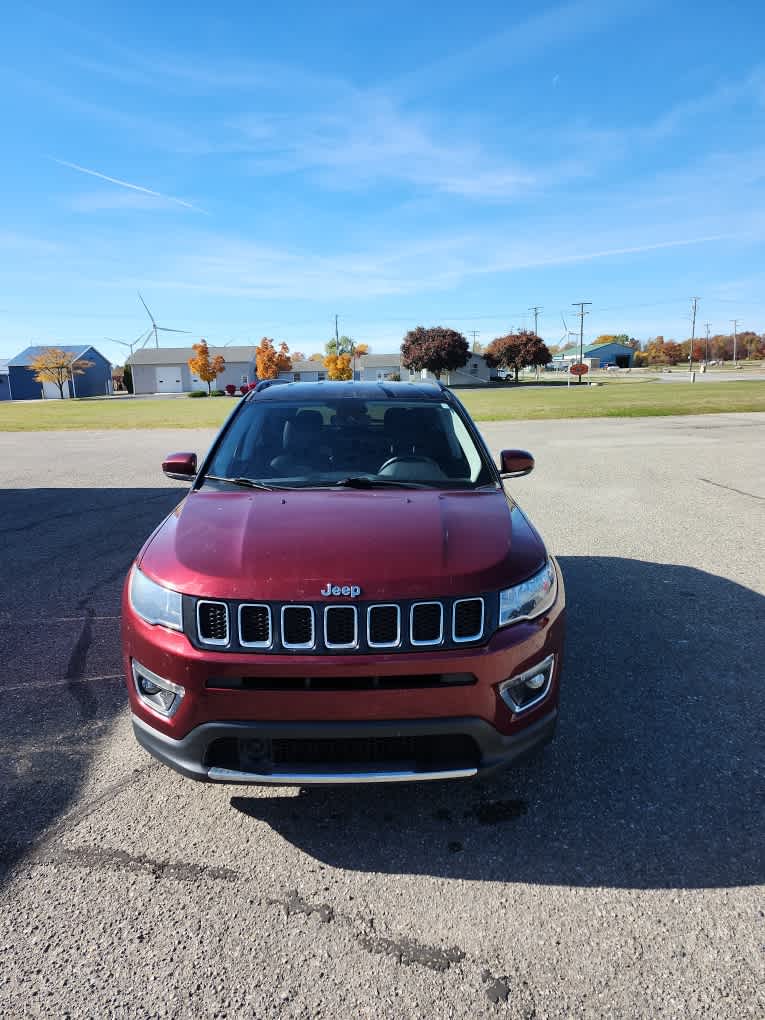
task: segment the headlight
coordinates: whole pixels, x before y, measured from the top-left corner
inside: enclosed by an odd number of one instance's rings
[[[557,584],[555,570],[552,563],[549,559],[542,570],[532,577],[518,585],[500,592],[499,626],[504,626],[521,620],[530,619],[540,615],[549,609],[555,601]]]
[[[151,580],[135,566],[131,576],[129,595],[131,606],[138,615],[149,624],[160,625],[182,632],[182,598],[179,593],[164,587]]]

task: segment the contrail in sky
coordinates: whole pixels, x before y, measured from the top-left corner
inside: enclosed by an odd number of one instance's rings
[[[188,201],[166,195],[151,189],[119,179],[112,177],[91,169],[63,160],[53,157],[49,157],[54,162],[60,165],[103,180],[125,188],[159,198],[199,212],[206,212]]]

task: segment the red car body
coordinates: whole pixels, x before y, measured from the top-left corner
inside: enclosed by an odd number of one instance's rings
[[[183,596],[183,631],[148,622],[133,608],[128,577],[122,601],[124,663],[136,737],[149,751],[187,776],[205,780],[271,783],[394,781],[473,775],[516,759],[552,737],[556,725],[565,611],[562,578],[532,523],[503,489],[495,468],[497,484],[477,490],[399,489],[218,490],[195,486],[146,542],[133,567],[151,581]],[[314,649],[249,648],[234,635],[240,605],[268,606],[272,639],[284,605],[313,609]],[[555,598],[541,615],[498,627],[497,594],[530,579],[549,563],[555,574]],[[355,647],[333,652],[319,636],[326,606],[356,605]],[[414,627],[413,606],[427,600],[441,606],[441,642],[422,648],[400,639],[408,622]],[[201,646],[194,609],[199,599],[226,606],[228,644],[217,647]],[[550,671],[540,696],[518,712],[501,694],[502,685],[546,662]],[[389,649],[370,648],[369,607],[398,606],[399,646]],[[171,716],[156,711],[141,694],[140,671],[177,686],[181,695]],[[482,601],[481,638],[461,644],[448,627],[457,620],[455,600]],[[460,403],[449,394],[477,441],[488,455]],[[272,390],[249,394],[241,403],[263,400]],[[305,384],[293,384],[278,393],[283,400]]]

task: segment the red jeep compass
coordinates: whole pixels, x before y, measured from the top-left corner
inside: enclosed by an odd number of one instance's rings
[[[552,738],[556,724],[564,624],[564,592],[559,568],[525,514],[503,490],[501,478],[529,473],[534,459],[522,451],[503,451],[498,471],[467,412],[455,395],[442,386],[387,383],[262,383],[238,403],[199,469],[193,453],[169,455],[162,467],[168,476],[192,481],[190,492],[147,540],[130,571],[122,597],[124,662],[137,740],[151,753],[186,776],[202,780],[271,784],[383,782],[468,777],[511,761]]]

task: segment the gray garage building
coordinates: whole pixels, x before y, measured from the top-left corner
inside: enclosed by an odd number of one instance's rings
[[[133,385],[135,394],[172,393],[188,392],[198,389],[207,389],[207,384],[193,375],[188,365],[188,361],[194,353],[191,347],[177,348],[146,348],[135,352],[130,360],[133,374]],[[217,347],[209,346],[211,359],[222,354],[226,365],[225,369],[214,384],[215,388],[222,389],[229,384],[238,386],[255,380],[255,365],[254,346],[237,346]]]

